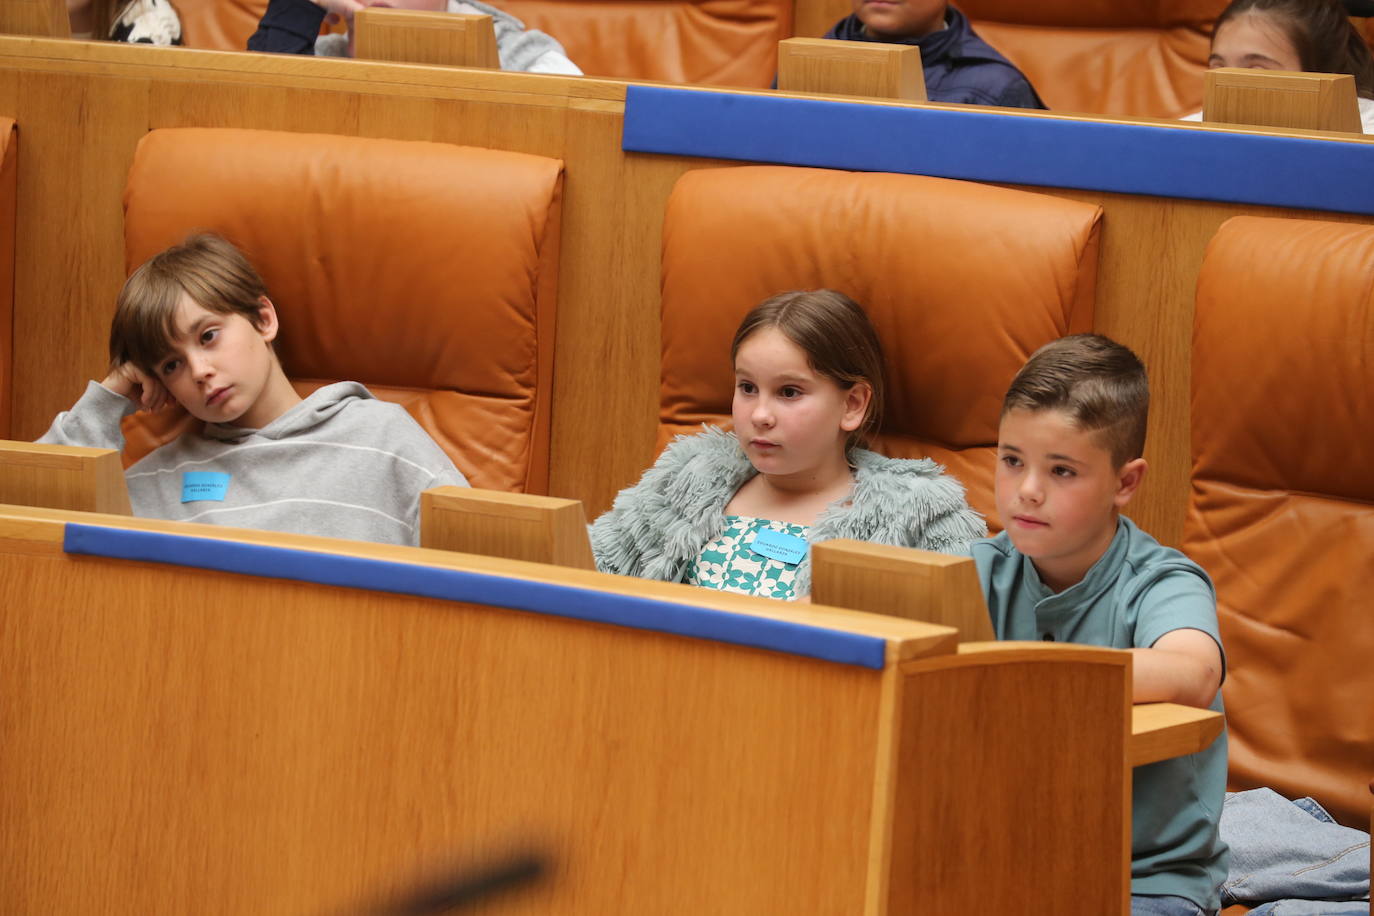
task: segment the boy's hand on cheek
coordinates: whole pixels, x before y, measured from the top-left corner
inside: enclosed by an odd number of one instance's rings
[[[367,7],[367,3],[356,0],[311,0],[329,13],[327,20],[332,23],[342,19],[351,24],[354,13]]]
[[[124,363],[113,370],[101,383],[103,387],[136,403],[142,409],[150,411],[160,409],[172,400],[166,389],[160,382],[131,363]]]

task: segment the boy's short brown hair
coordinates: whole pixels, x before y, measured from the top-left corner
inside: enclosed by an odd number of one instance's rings
[[[751,310],[741,322],[732,341],[731,352],[732,364],[745,340],[755,332],[768,327],[776,328],[805,353],[811,368],[847,391],[860,381],[868,383],[871,393],[867,411],[859,427],[848,436],[846,450],[865,444],[880,425],[884,404],[883,355],[877,333],[862,307],[844,293],[827,289],[782,292],[765,300]]]
[[[1064,411],[1081,430],[1099,433],[1101,444],[1108,450],[1116,467],[1143,455],[1149,408],[1149,389],[1145,367],[1130,349],[1096,333],[1067,336],[1040,347],[1029,359],[1011,383],[1002,405],[1002,416],[1014,409]]]
[[[256,327],[260,326],[261,297],[267,295],[264,283],[243,254],[227,240],[212,233],[198,233],[152,257],[131,274],[119,294],[110,334],[109,352],[113,367],[129,362],[152,374],[156,365],[169,352],[175,332],[176,306],[183,292],[204,309],[221,314],[240,313]]]

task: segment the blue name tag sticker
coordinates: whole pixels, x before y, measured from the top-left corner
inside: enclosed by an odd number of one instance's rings
[[[229,473],[202,471],[187,471],[183,476],[182,503],[202,501],[224,501],[231,478]]]
[[[791,565],[799,564],[806,556],[809,544],[805,538],[792,535],[770,529],[765,529],[758,532],[750,546],[753,553]]]

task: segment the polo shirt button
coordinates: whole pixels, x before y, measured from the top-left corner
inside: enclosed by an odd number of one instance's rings
[[[1045,641],[1051,642],[1055,641],[1053,634],[1047,633],[1043,635],[1042,640]]]

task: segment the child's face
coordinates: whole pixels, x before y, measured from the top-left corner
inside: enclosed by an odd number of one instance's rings
[[[236,424],[256,428],[266,425],[260,414],[271,411],[264,395],[269,389],[276,362],[269,345],[276,335],[278,328],[274,307],[264,298],[258,328],[240,313],[222,314],[205,309],[184,293],[177,304],[174,325],[175,330],[169,353],[152,369],[170,394],[194,416],[207,422]]]
[[[1302,67],[1299,54],[1282,29],[1266,16],[1252,12],[1239,15],[1225,22],[1214,34],[1208,65],[1209,69],[1224,67],[1301,71]]]
[[[779,330],[768,326],[752,334],[740,345],[735,362],[736,383],[732,411],[736,437],[753,465],[761,474],[793,476],[827,468],[837,461],[844,461],[847,435],[861,426],[869,399],[869,388],[860,383],[846,390],[811,367],[805,353]]]
[[[946,0],[852,0],[854,12],[864,24],[866,34],[876,39],[920,38],[943,28],[947,5]]]
[[[1082,431],[1064,411],[1013,409],[1005,414],[1000,422],[995,490],[995,499],[1000,519],[1017,550],[1032,559],[1045,584],[1058,591],[1076,583],[1107,550],[1116,532],[1118,510],[1128,502],[1144,476],[1144,459],[1133,459],[1118,469],[1095,433]]]

